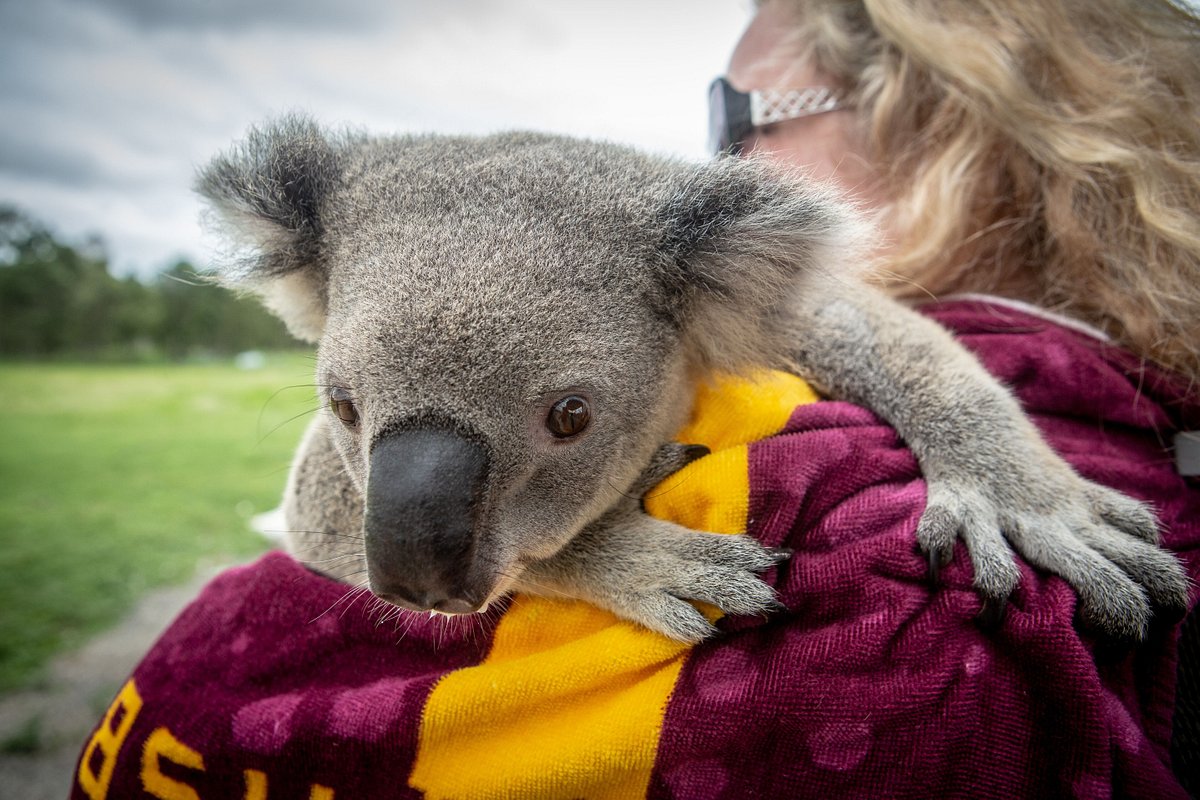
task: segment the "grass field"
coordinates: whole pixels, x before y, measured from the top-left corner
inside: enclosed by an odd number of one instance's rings
[[[249,517],[278,505],[292,452],[315,406],[311,358],[301,354],[271,356],[263,369],[241,371],[230,364],[108,366],[0,363],[0,558],[0,692],[36,682],[40,668],[51,655],[114,623],[147,588],[187,579],[200,561],[251,557],[268,545],[246,526]]]

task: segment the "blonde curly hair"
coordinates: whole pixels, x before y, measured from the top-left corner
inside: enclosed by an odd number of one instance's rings
[[[1054,309],[1097,326],[1123,345],[1200,385],[1200,21],[1187,7],[1162,0],[767,0],[792,5],[797,26],[792,52],[841,84],[858,110],[868,157],[878,172],[896,242],[887,255],[887,268],[905,280],[893,284],[897,293],[993,292]]]

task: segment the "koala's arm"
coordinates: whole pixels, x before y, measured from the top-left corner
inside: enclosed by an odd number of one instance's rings
[[[1174,609],[1186,609],[1188,582],[1176,559],[1157,546],[1157,523],[1149,508],[1123,495],[1079,477],[1045,442],[1014,399],[950,334],[932,321],[867,287],[829,282],[824,290],[809,293],[794,305],[789,334],[797,344],[793,357],[803,374],[831,396],[864,405],[889,421],[914,452],[927,482],[929,502],[917,529],[917,541],[929,558],[931,574],[949,561],[956,538],[963,538],[975,570],[975,584],[993,613],[1001,610],[1019,577],[1010,549],[1015,549],[1029,562],[1066,579],[1079,593],[1082,619],[1106,633],[1139,638],[1145,635],[1153,604]]]
[[[550,558],[526,564],[514,587],[526,593],[581,598],[676,640],[694,644],[710,636],[717,630],[689,599],[707,603],[728,614],[747,615],[763,614],[778,606],[773,590],[758,575],[789,555],[788,551],[767,549],[749,536],[699,532],[647,515],[639,499],[653,487],[697,457],[708,452],[706,447],[671,443],[662,446],[623,499],[576,535],[564,548]]]

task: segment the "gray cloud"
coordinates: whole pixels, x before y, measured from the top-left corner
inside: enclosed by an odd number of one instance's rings
[[[447,2],[382,2],[378,0],[217,0],[70,0],[72,4],[102,9],[146,31],[169,29],[239,31],[258,28],[270,28],[275,30],[312,29],[347,31],[362,31],[382,25],[403,27],[422,24],[430,19],[455,15],[476,17],[489,15],[496,5],[482,0],[451,0]]]
[[[319,0],[204,0],[197,2],[166,0],[72,0],[79,5],[102,8],[144,30],[172,28],[237,30],[264,25],[282,28],[328,26],[357,30],[387,20],[389,3],[373,2],[369,0],[342,0],[336,4]]]
[[[344,1],[337,6],[312,0],[271,0],[243,5],[233,0],[37,0],[0,0],[0,196],[71,236],[101,232],[120,270],[146,272],[181,254],[200,259],[204,251],[196,222],[200,207],[189,191],[195,168],[259,121],[281,111],[301,108],[332,124],[347,123],[376,131],[421,130],[474,133],[513,128],[532,128],[620,140],[676,155],[700,156],[704,145],[704,85],[719,71],[748,14],[732,0],[574,0]]]
[[[94,158],[85,153],[60,150],[48,145],[44,139],[23,136],[21,130],[0,129],[0,172],[8,173],[17,178],[36,178],[61,185],[80,188],[111,183],[115,176]]]

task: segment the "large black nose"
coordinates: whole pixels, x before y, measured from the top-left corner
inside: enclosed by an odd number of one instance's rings
[[[463,613],[479,609],[491,587],[477,568],[476,539],[478,518],[487,474],[488,461],[485,448],[478,442],[450,429],[424,428],[394,432],[375,441],[371,449],[364,523],[365,545],[370,586],[374,593],[391,602],[415,609]]]

